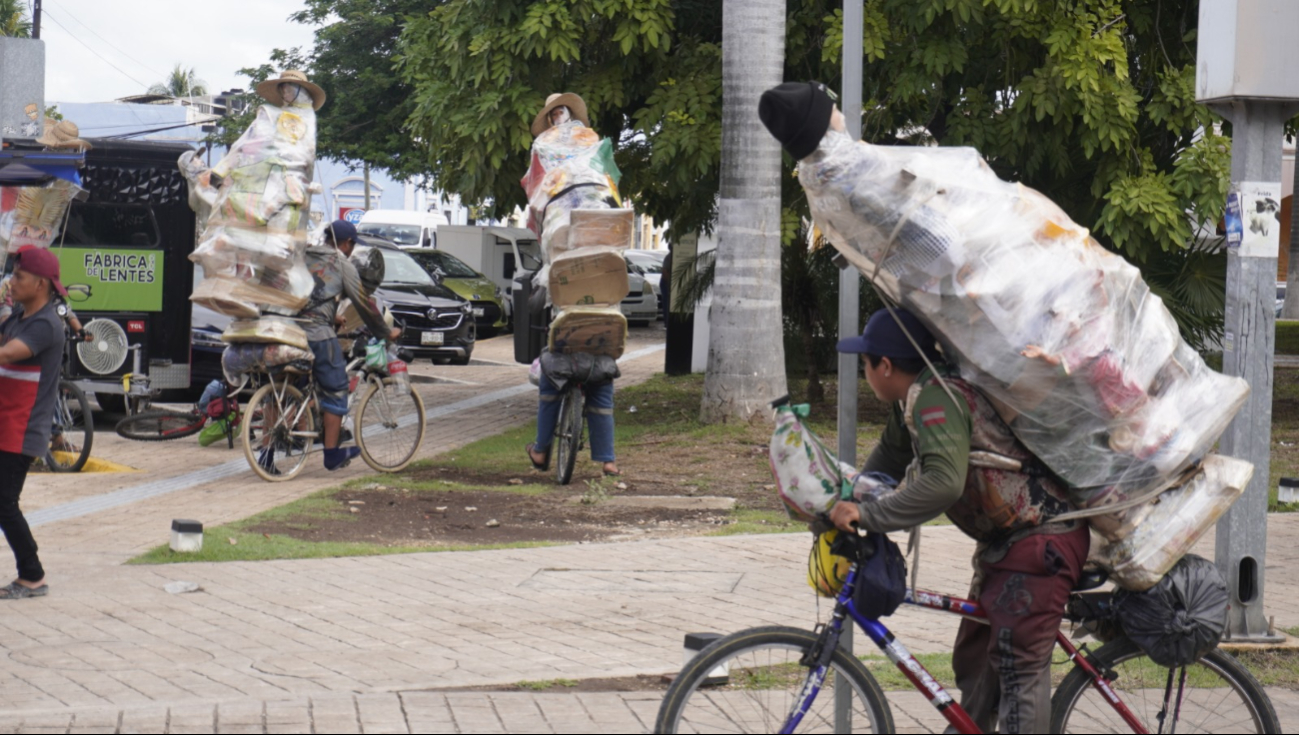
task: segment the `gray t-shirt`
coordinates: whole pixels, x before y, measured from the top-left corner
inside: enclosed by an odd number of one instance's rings
[[[0,451],[18,453],[32,457],[42,457],[48,451],[57,389],[62,367],[64,336],[64,325],[55,310],[55,301],[51,302],[26,319],[22,308],[16,305],[12,315],[0,325],[0,346],[14,339],[22,341],[33,353],[32,358],[7,365],[0,365]]]

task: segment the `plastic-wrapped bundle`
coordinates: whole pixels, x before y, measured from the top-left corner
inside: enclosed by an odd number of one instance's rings
[[[309,344],[305,332],[301,326],[284,318],[263,317],[255,319],[238,319],[231,322],[223,332],[221,339],[228,343],[260,343],[283,344],[309,350]]]
[[[800,420],[808,415],[808,405],[788,406],[778,408],[775,417],[775,427],[770,441],[769,458],[778,495],[790,518],[807,522],[816,521],[818,514],[827,513],[846,493],[844,486],[856,472],[855,468],[838,461],[836,457]]]
[[[552,304],[558,307],[577,305],[604,305],[617,304],[627,297],[629,289],[626,263],[619,250],[611,248],[582,248],[564,253],[556,257],[550,265],[548,273],[549,293]]]
[[[315,155],[316,117],[309,101],[282,106],[264,104],[258,108],[254,121],[217,165],[207,172],[195,156],[182,155],[179,164],[190,184],[190,203],[200,214],[210,206],[211,215],[191,259],[203,266],[205,275],[219,279],[214,285],[201,284],[192,298],[219,312],[238,317],[256,316],[248,307],[257,311],[292,315],[305,306],[314,285],[305,265],[305,228],[310,207],[311,181]],[[241,289],[229,281],[241,281],[250,288]],[[217,190],[210,186],[214,177],[220,182]]]
[[[624,353],[627,334],[627,322],[618,307],[571,306],[559,309],[551,326],[549,347],[552,352],[561,353],[582,352],[597,355],[605,355],[617,359]]]
[[[227,345],[222,357],[222,369],[229,383],[238,384],[240,375],[255,372],[264,372],[269,368],[297,362],[307,366],[314,361],[314,355],[310,350],[283,344],[237,343]]]
[[[1071,486],[1071,500],[1084,509],[1104,506],[1154,492],[1207,453],[1241,405],[1249,389],[1245,381],[1213,372],[1180,337],[1174,320],[1131,264],[1101,247],[1047,198],[1028,188],[999,180],[973,149],[878,147],[852,141],[845,133],[831,130],[798,168],[816,223],[848,260],[926,324],[965,378],[985,392],[1020,440]]]
[[[1179,487],[1164,492],[1125,539],[1102,547],[1093,557],[1111,571],[1111,576],[1117,584],[1127,589],[1139,591],[1148,589],[1162,578],[1241,495],[1253,474],[1253,465],[1242,460],[1212,454],[1205,458],[1199,471]]]
[[[529,226],[540,236],[543,255],[548,261],[572,247],[569,242],[570,212],[575,209],[607,209],[619,205],[617,183],[621,174],[613,160],[611,142],[576,120],[551,127],[535,138],[530,169],[521,181],[529,200]]]
[[[7,253],[16,253],[22,246],[33,245],[43,248],[49,248],[61,227],[71,201],[85,190],[67,181],[59,179],[40,187],[0,187],[0,244]]]

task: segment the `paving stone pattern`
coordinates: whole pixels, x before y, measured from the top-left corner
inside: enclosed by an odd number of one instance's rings
[[[197,517],[212,525],[254,513],[363,473],[352,469],[339,476],[316,471],[290,483],[267,484],[246,478],[189,488],[37,528],[52,587],[49,597],[0,604],[0,732],[644,732],[650,730],[660,697],[657,693],[526,693],[447,690],[550,679],[580,679],[666,673],[681,667],[683,634],[777,624],[807,627],[830,613],[829,604],[814,597],[803,579],[808,540],[804,534],[695,538],[510,550],[246,563],[122,566],[128,556],[165,541],[171,517]],[[32,476],[31,495],[48,508],[231,460],[229,451],[115,445],[110,439],[107,458],[146,468],[148,473],[111,477]],[[1294,565],[1299,559],[1299,516],[1270,518],[1267,605],[1281,627],[1299,625]],[[518,400],[494,402],[431,424],[426,453],[442,451],[529,419],[536,406],[526,394]],[[972,544],[950,526],[925,529],[922,586],[958,594],[968,587]],[[522,366],[472,367],[456,374],[472,383],[419,383],[431,407],[519,384]],[[957,618],[905,607],[888,624],[913,652],[949,651]],[[939,732],[945,723],[918,693],[890,694],[900,732]],[[1297,694],[1279,689],[1272,694],[1290,732],[1299,730]],[[625,382],[643,379],[661,365],[661,352],[624,365]],[[198,593],[168,595],[163,585],[181,580],[200,584]]]

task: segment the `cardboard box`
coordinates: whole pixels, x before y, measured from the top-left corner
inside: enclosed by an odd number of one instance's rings
[[[630,209],[575,209],[571,211],[568,236],[568,248],[575,249],[586,247],[610,247],[626,249],[631,247],[634,222],[634,212]]]
[[[584,353],[609,356],[615,358],[621,357],[625,349],[627,334],[627,321],[617,307],[570,306],[558,310],[550,328],[549,347],[552,352],[564,354],[575,353]]]
[[[549,281],[549,291],[552,304],[557,307],[580,305],[617,305],[629,294],[627,265],[619,250],[608,248],[582,248],[563,253],[554,259],[550,266]]]

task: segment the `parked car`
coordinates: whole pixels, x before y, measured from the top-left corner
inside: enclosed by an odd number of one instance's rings
[[[659,307],[660,317],[662,312],[662,303],[661,280],[662,267],[667,254],[667,250],[628,250],[623,252],[626,259],[640,268],[645,278],[652,286]]]
[[[436,282],[423,267],[398,247],[386,241],[361,235],[353,257],[364,257],[367,249],[376,248],[382,253],[385,265],[385,278],[375,294],[407,326],[400,342],[417,357],[428,357],[434,360],[447,359],[453,364],[468,365],[476,341],[477,331],[470,302],[462,298],[449,288]]]
[[[642,327],[647,326],[656,319],[659,311],[656,297],[653,287],[645,277],[643,271],[631,261],[627,261],[628,272],[629,292],[619,306],[630,327]]]
[[[462,298],[470,302],[475,322],[480,335],[485,335],[506,327],[508,315],[505,308],[502,289],[484,275],[474,270],[458,258],[444,251],[430,248],[412,248],[404,251],[431,275]]]

